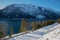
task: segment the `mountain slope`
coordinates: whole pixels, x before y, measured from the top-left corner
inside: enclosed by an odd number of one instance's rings
[[[11,18],[27,18],[31,19],[29,18],[37,19],[37,18],[38,17],[38,19],[42,18],[46,17],[44,18],[47,19],[56,19],[60,17],[60,12],[58,12],[54,10],[41,7],[37,7],[33,5],[20,4],[11,4],[13,5],[9,5],[2,10],[4,14],[8,19]],[[40,18],[38,16],[41,15]],[[1,13],[0,12],[0,14],[1,14]],[[56,17],[56,15],[57,15],[57,16]],[[44,16],[44,17],[43,17],[43,16]]]

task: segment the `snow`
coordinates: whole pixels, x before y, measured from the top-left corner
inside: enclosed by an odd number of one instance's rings
[[[56,25],[58,25],[58,23],[54,23],[56,24],[46,26],[46,27],[41,28],[33,32],[33,34],[37,34],[42,35],[46,34],[46,33],[51,31],[51,30],[55,28]]]
[[[51,32],[50,32],[43,36],[44,39],[53,40],[60,40],[60,26],[59,28],[60,25],[60,24],[59,24],[56,29]]]
[[[13,37],[8,39],[9,40],[60,40],[60,24],[58,23],[54,23],[54,24],[46,26],[47,27],[44,27],[32,32],[31,30],[29,33],[24,33],[24,31],[22,35],[22,33],[14,34],[14,36]],[[48,31],[48,32],[47,33],[47,31]],[[42,36],[42,34],[43,34],[43,35]],[[17,36],[16,37],[16,35],[17,35]]]
[[[13,18],[15,18],[25,17],[29,18],[27,17],[33,18],[44,19],[42,18],[51,19],[56,19],[60,17],[60,13],[59,15],[60,12],[54,11],[56,10],[52,11],[53,9],[52,10],[47,8],[41,7],[38,6],[38,7],[34,5],[28,4],[30,5],[26,4],[11,4],[13,5],[9,5],[2,10],[0,11],[2,11],[1,14],[4,15],[8,18],[8,19],[12,17]],[[41,17],[41,15],[43,16],[45,17]],[[2,13],[3,11],[3,14]],[[57,16],[56,17],[56,15],[57,15]]]
[[[36,19],[42,20],[46,19],[46,17],[42,15],[38,15],[37,17],[36,15]]]

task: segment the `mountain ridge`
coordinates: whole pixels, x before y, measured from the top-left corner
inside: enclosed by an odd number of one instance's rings
[[[30,19],[30,18],[33,18],[33,19],[41,19],[42,16],[42,19],[45,18],[45,19],[54,19],[54,20],[58,18],[60,18],[60,12],[58,12],[52,9],[48,9],[43,7],[39,7],[39,6],[38,7],[33,5],[27,5],[27,4],[12,4],[7,6],[7,7],[5,7],[4,9],[0,10],[0,15],[3,14],[5,16],[5,18],[11,19],[10,18],[29,18]],[[4,17],[0,16],[0,19],[1,17],[4,18]],[[40,18],[38,16],[40,16]],[[45,17],[43,17],[44,15]],[[56,16],[56,15],[58,15]],[[2,12],[1,11],[2,11]],[[41,16],[40,16],[41,15]],[[38,17],[38,18],[37,17]]]

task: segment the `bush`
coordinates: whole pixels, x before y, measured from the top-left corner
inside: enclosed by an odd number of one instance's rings
[[[43,21],[39,23],[35,21],[36,22],[32,22],[32,30],[35,30],[43,27],[54,23],[54,20],[49,20],[47,21]]]
[[[56,22],[60,23],[60,18],[56,20],[58,21]]]

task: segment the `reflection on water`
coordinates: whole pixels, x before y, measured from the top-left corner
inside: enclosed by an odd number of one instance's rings
[[[8,34],[6,33],[8,29],[8,23],[5,21],[0,21],[0,32],[5,32],[3,33]]]
[[[7,20],[5,19],[5,20],[0,20],[0,24],[2,28],[0,28],[0,29],[2,29],[4,33],[5,32],[8,35],[11,33],[11,28],[13,28],[13,34],[15,34],[15,33],[19,33],[19,32],[25,31],[25,27],[27,27],[26,29],[26,31],[30,29],[31,30],[31,27],[28,27],[29,26],[31,25],[29,24],[30,22],[28,22],[25,20],[26,22],[24,23],[21,20]],[[21,31],[21,30],[23,30]],[[27,23],[26,23],[27,22]],[[23,24],[22,23],[23,23]]]
[[[21,20],[15,19],[17,20],[13,19],[15,20],[3,20],[1,21],[0,19],[0,31],[2,31],[7,35],[8,35],[12,32],[12,34],[19,33],[20,32],[24,32],[30,30],[32,30],[33,31],[45,26],[50,25],[48,24],[52,24],[56,21],[52,20],[43,20],[41,21],[33,19],[32,20],[28,19],[30,20],[22,19]],[[12,30],[12,31],[11,31],[11,30]]]
[[[1,30],[6,33],[9,34],[12,27],[14,28],[14,33],[18,33],[20,28],[21,21],[0,21],[0,26],[1,24],[0,28],[1,26],[0,30],[1,32]]]

